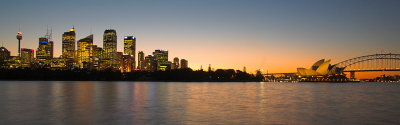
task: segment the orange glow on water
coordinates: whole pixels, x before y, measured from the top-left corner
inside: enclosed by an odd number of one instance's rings
[[[357,72],[355,73],[355,77],[358,79],[371,79],[382,76],[383,75],[389,76],[389,75],[393,76],[394,75],[400,75],[400,71],[393,71],[389,72]],[[346,73],[347,77],[350,77],[349,73]]]

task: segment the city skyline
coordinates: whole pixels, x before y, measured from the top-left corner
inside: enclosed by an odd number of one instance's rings
[[[39,70],[44,69],[69,71],[73,70],[86,71],[119,71],[122,73],[128,73],[136,71],[145,71],[149,72],[177,70],[179,69],[188,70],[188,61],[185,59],[181,59],[181,64],[177,68],[175,62],[173,63],[168,60],[168,50],[164,50],[156,49],[153,53],[146,56],[146,59],[142,59],[144,55],[143,51],[139,51],[140,53],[138,57],[140,64],[147,64],[143,66],[142,65],[136,66],[136,37],[132,36],[124,36],[124,48],[123,52],[117,52],[117,33],[115,29],[105,29],[103,36],[103,48],[93,44],[93,34],[90,35],[78,40],[76,38],[75,27],[72,27],[68,32],[64,32],[62,36],[62,54],[58,57],[54,57],[54,44],[52,40],[52,29],[47,29],[46,37],[40,37],[35,58],[35,50],[27,48],[18,49],[18,56],[12,56],[7,48],[2,47],[0,52],[1,58],[0,60],[2,69],[6,70],[19,69],[28,69]],[[16,38],[18,41],[18,48],[20,48],[20,42],[23,37],[22,33],[18,31]]]
[[[52,27],[53,31],[54,51],[54,56],[59,56],[61,52],[61,39],[62,33],[68,31],[73,25],[76,29],[76,40],[82,39],[89,35],[94,33],[93,44],[102,47],[102,32],[106,29],[117,29],[117,51],[123,52],[123,36],[129,36],[133,35],[138,38],[136,51],[143,51],[147,55],[155,49],[168,49],[171,55],[168,60],[178,57],[190,60],[189,67],[199,69],[201,65],[206,68],[210,64],[216,68],[227,68],[242,69],[245,65],[248,71],[263,69],[269,72],[295,72],[297,67],[305,67],[318,60],[324,58],[336,62],[359,56],[384,52],[399,53],[399,33],[400,25],[395,22],[400,22],[398,1],[367,1],[363,2],[357,1],[347,2],[343,1],[321,2],[315,1],[307,4],[296,1],[287,2],[283,1],[256,1],[244,2],[234,1],[226,4],[222,1],[188,2],[184,1],[148,3],[144,2],[107,2],[83,1],[79,6],[77,1],[70,1],[64,4],[73,6],[61,6],[49,1],[44,2],[20,1],[19,6],[14,9],[6,5],[13,4],[17,1],[13,1],[3,4],[0,14],[5,19],[1,25],[0,40],[13,56],[17,55],[17,41],[15,37],[19,24],[24,37],[21,43],[21,48],[37,49],[38,38],[45,36],[47,26]],[[35,11],[28,13],[27,9],[35,5]],[[111,5],[110,12],[101,9],[101,8]],[[106,18],[102,15],[110,15]]]

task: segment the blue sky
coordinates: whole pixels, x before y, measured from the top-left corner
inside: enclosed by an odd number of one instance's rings
[[[400,53],[400,1],[396,0],[296,0],[212,0],[153,1],[87,0],[52,1],[48,0],[21,0],[17,1],[3,1],[0,7],[0,41],[4,42],[4,46],[10,50],[12,55],[16,55],[17,46],[16,33],[20,24],[23,34],[22,47],[36,49],[38,45],[38,38],[45,35],[47,26],[53,27],[53,40],[55,44],[55,55],[58,56],[61,52],[61,35],[74,25],[76,29],[77,39],[83,38],[93,32],[96,45],[102,46],[102,36],[105,29],[111,28],[117,30],[118,40],[118,51],[123,51],[123,35],[135,35],[137,39],[137,50],[144,50],[146,54],[150,54],[156,49],[167,49],[170,53],[170,60],[175,57],[189,59],[189,66],[194,68],[205,67],[211,64],[216,68],[230,68],[241,69],[245,66],[250,70],[255,70],[261,68],[276,72],[295,71],[297,66],[307,67],[321,58],[332,59],[332,62],[338,62],[348,58],[370,54],[385,52]]]

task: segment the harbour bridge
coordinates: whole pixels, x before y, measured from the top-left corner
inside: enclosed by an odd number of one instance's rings
[[[349,72],[350,74],[350,79],[355,79],[355,73],[358,72],[363,72],[390,71],[400,71],[400,54],[396,54],[388,53],[386,54],[376,54],[361,56],[345,60],[333,65],[332,66],[336,67],[342,71],[343,73],[345,72]],[[268,73],[264,75],[266,76],[271,75],[276,75],[293,76],[297,74],[297,73]]]
[[[400,71],[400,54],[395,54],[389,53],[387,54],[375,54],[362,56],[353,58],[352,58],[333,65],[340,68],[344,68],[342,72],[350,72],[350,77],[351,79],[355,79],[355,72],[363,72],[384,71]]]

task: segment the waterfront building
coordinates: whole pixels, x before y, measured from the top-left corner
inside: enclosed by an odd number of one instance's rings
[[[62,57],[68,59],[74,59],[75,57],[75,39],[76,41],[75,34],[76,36],[75,31],[75,29],[73,28],[71,28],[69,32],[64,32],[64,34],[62,36]]]
[[[53,41],[49,41],[49,39],[45,37],[40,37],[39,40],[39,44],[38,48],[36,52],[36,58],[38,61],[40,65],[50,65],[50,62],[53,57],[54,44]]]
[[[138,69],[143,70],[145,70],[146,64],[144,56],[144,52],[143,51],[139,51],[138,54]]]
[[[104,56],[102,61],[104,62],[104,68],[118,69],[120,65],[118,65],[117,60],[117,37],[116,30],[112,29],[106,29],[103,36],[103,56]]]
[[[155,69],[160,70],[164,71],[168,69],[169,66],[170,68],[170,63],[168,63],[168,51],[166,50],[155,50],[155,52],[153,52],[153,54],[155,57],[156,63],[157,61],[157,68]]]
[[[313,64],[310,69],[302,68],[297,68],[298,74],[303,77],[313,76],[317,76],[334,75],[339,75],[343,73],[343,68],[339,68],[334,65],[332,65],[330,64],[331,60],[329,60],[325,61],[325,59],[321,59]]]
[[[29,67],[28,68],[33,64],[34,60],[34,50],[32,49],[22,48],[21,51],[21,63],[23,68],[25,67]]]
[[[133,70],[135,66],[136,68],[135,56],[136,52],[135,54],[136,50],[136,38],[133,36],[125,36],[124,39],[124,54],[132,55],[130,57],[133,59],[130,59],[132,64],[129,65],[131,66],[130,69],[132,69]]]
[[[145,57],[145,64],[146,62],[145,70],[148,71],[156,71],[157,69],[157,62],[154,55],[149,55]]]
[[[81,69],[92,69],[93,67],[93,35],[90,35],[86,37],[82,39],[81,38],[78,42],[77,55],[77,66]]]
[[[180,68],[183,69],[189,68],[188,65],[188,61],[185,59],[181,59],[180,66],[181,64]]]

